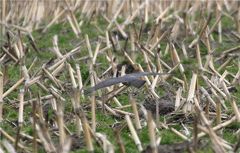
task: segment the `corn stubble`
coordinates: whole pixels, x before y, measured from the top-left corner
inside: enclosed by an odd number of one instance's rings
[[[224,129],[235,122],[240,123],[240,113],[238,103],[239,97],[234,96],[232,92],[237,90],[240,82],[240,62],[239,58],[240,24],[240,6],[238,1],[229,1],[225,0],[213,1],[162,1],[146,0],[142,1],[132,0],[115,1],[111,0],[93,1],[82,1],[78,0],[68,1],[16,1],[12,2],[1,0],[1,13],[0,92],[0,133],[2,141],[0,143],[0,152],[37,152],[41,150],[48,152],[60,152],[65,153],[80,149],[84,149],[90,152],[95,152],[98,147],[103,152],[113,153],[118,151],[124,153],[128,151],[128,146],[123,140],[122,132],[128,132],[136,151],[143,152],[180,152],[186,151],[195,152],[202,149],[201,140],[206,138],[211,144],[208,148],[217,153],[239,152],[240,140],[232,144],[223,137]],[[39,40],[33,36],[33,32],[40,31],[43,36],[56,24],[69,25],[69,29],[74,33],[74,39],[79,42],[68,51],[63,50],[60,46],[59,35],[55,34],[52,38],[52,59],[46,59],[39,64],[40,54],[45,54],[38,46]],[[179,113],[184,113],[183,119],[190,114],[194,116],[190,123],[181,124],[183,130],[178,130],[172,126],[174,123],[160,121],[161,107],[166,102],[159,104],[161,97],[159,90],[163,88],[162,84],[168,84],[172,87],[166,90],[173,92],[172,110],[165,113],[175,115]],[[98,118],[99,114],[113,117],[116,122],[121,124],[121,128],[108,128],[117,136],[113,140],[105,133],[98,130],[103,121]],[[183,141],[180,148],[177,144],[162,145],[161,140],[165,138],[161,133],[164,129],[169,131]],[[85,23],[94,25],[95,30],[99,34],[97,40],[82,31]],[[138,97],[150,95],[150,99],[144,102],[151,104],[150,101],[154,101],[156,109],[154,112],[143,105]],[[76,135],[78,141],[84,141],[84,145],[77,148],[72,147],[73,142],[72,135]],[[9,120],[8,109],[12,111],[17,111],[16,124]],[[10,69],[12,65],[20,70],[14,79],[9,77]],[[225,49],[217,50],[227,39],[235,44]],[[148,142],[140,137],[141,131],[145,128],[148,132]],[[88,70],[88,80],[83,75],[85,70],[80,68],[84,63]],[[128,93],[127,104],[119,98],[123,93]],[[231,24],[231,29],[225,29],[224,18]],[[103,68],[99,57],[103,57],[108,66]],[[104,25],[96,25],[98,17],[104,21]],[[228,67],[237,67],[235,72],[229,71]],[[132,89],[144,91],[135,95]],[[240,131],[235,129],[232,135],[237,135]],[[30,128],[32,132],[26,133],[25,128]],[[36,54],[35,59],[27,55]],[[184,64],[188,60],[192,60],[190,64]],[[70,130],[69,125],[76,128]],[[48,111],[53,111],[50,117]],[[87,55],[82,53],[87,50]],[[119,63],[124,59],[124,64]],[[66,119],[70,115],[70,121]],[[13,97],[18,94],[18,98]]]

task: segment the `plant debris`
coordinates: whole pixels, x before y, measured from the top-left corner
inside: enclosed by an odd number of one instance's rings
[[[213,152],[222,153],[239,151],[239,128],[240,116],[239,103],[240,95],[239,91],[240,79],[240,6],[238,1],[219,0],[213,1],[175,1],[163,0],[159,1],[147,0],[142,1],[130,0],[115,1],[111,0],[91,1],[72,0],[56,1],[39,1],[35,0],[19,1],[12,1],[2,0],[0,7],[1,16],[0,25],[1,29],[0,40],[0,152],[45,152],[49,153],[88,152],[104,152],[108,153],[121,152],[161,152],[165,153],[184,152]],[[200,144],[202,140],[206,141],[206,145]]]

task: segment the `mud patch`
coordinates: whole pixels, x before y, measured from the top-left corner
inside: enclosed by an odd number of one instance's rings
[[[171,144],[158,145],[158,153],[182,153],[187,152],[192,150],[194,146],[193,142],[185,141],[184,142]],[[141,153],[152,153],[152,148],[148,145],[147,148]],[[205,146],[203,144],[199,142],[196,147],[198,148],[202,148],[200,147]]]
[[[71,149],[72,150],[77,150],[85,147],[84,137],[83,136],[79,136],[75,134],[71,135],[72,142]]]
[[[143,106],[155,116],[157,111],[157,106],[158,104],[159,111],[159,115],[163,115],[168,114],[174,111],[175,107],[173,99],[169,96],[171,95],[167,95],[165,96],[164,96],[158,99],[154,98],[151,96],[147,97],[144,101]]]

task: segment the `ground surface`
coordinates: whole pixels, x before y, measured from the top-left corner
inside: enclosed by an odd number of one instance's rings
[[[89,68],[89,54],[85,39],[87,34],[88,35],[93,52],[100,41],[101,43],[100,49],[106,47],[105,36],[104,31],[109,23],[102,17],[96,17],[90,21],[86,20],[81,27],[81,34],[77,39],[68,22],[59,23],[52,26],[44,33],[41,30],[33,31],[32,35],[39,50],[38,54],[29,42],[25,35],[22,36],[22,40],[27,47],[24,58],[26,67],[29,68],[34,60],[37,59],[29,72],[30,77],[36,76],[45,64],[51,66],[57,58],[52,50],[53,46],[52,40],[54,35],[58,35],[58,47],[63,55],[80,45],[80,51],[68,58],[66,62],[70,64],[75,71],[76,69],[76,64],[80,64],[81,73],[83,82],[86,89],[91,86]],[[168,130],[161,126],[158,127],[157,137],[161,137],[159,149],[165,152],[175,152],[187,151],[191,144],[184,143],[183,139],[170,130],[172,127],[190,138],[193,134],[194,117],[183,113],[182,110],[174,111],[176,91],[182,86],[174,77],[184,80],[188,83],[188,89],[192,78],[193,72],[200,74],[199,66],[196,57],[196,48],[188,48],[189,44],[196,38],[195,34],[186,36],[181,29],[175,41],[173,41],[182,63],[184,70],[185,79],[179,69],[174,70],[171,77],[163,82],[159,81],[155,90],[164,106],[160,107],[159,110],[160,117],[159,121],[168,125]],[[127,153],[139,152],[130,132],[123,115],[116,117],[112,115],[108,111],[104,111],[101,105],[97,105],[96,110],[96,132],[106,135],[107,139],[112,143],[116,152],[120,152],[120,147],[117,143],[115,130],[117,125],[122,127],[120,134]],[[63,107],[64,119],[64,123],[72,135],[72,146],[70,150],[74,153],[87,152],[86,144],[84,140],[84,135],[76,136],[76,119],[71,101],[72,83],[66,65],[65,69],[56,77],[61,83],[65,90],[60,92],[61,96],[65,98],[65,102],[61,101]],[[0,128],[16,139],[17,134],[18,112],[18,96],[20,88],[24,88],[23,82],[19,87],[4,98],[3,113],[3,121]],[[231,32],[235,27],[235,23],[224,15],[221,20],[223,32],[222,43],[217,42],[218,34],[217,30],[213,31],[212,36],[215,41],[211,41],[214,59],[220,58],[223,51],[239,46],[240,39],[234,38]],[[143,104],[156,118],[155,102],[151,102],[145,99],[149,96],[148,87],[147,85],[140,89],[131,89],[138,91],[134,96],[138,104],[139,112],[143,129],[136,131],[144,150],[150,143],[146,122],[140,109],[140,104]],[[56,113],[53,109],[49,100],[42,100],[41,108],[49,131],[51,140],[55,146],[59,146],[59,131],[55,124],[56,120]],[[114,40],[119,39],[119,44],[114,43],[116,48],[111,47],[110,51],[116,58],[116,64],[124,63],[131,64],[126,59],[123,50],[131,55],[131,44],[128,42],[124,49],[126,40],[121,38],[121,34],[117,31],[116,27],[109,31]],[[240,126],[239,122],[235,121],[217,133],[222,138],[228,142],[233,149],[239,140],[239,130]],[[141,18],[136,18],[133,23],[124,30],[129,34],[133,26],[139,35],[140,29],[143,29],[138,42],[144,46],[148,39],[151,28],[154,24],[154,20],[150,19],[148,24],[144,24],[141,28]],[[5,74],[9,76],[4,85],[4,91],[6,91],[18,81],[22,75],[19,64],[11,61],[4,63],[8,70]],[[167,45],[171,42],[170,33],[159,43],[158,49],[154,50],[155,54],[159,50],[163,61],[173,68],[174,66],[170,51],[166,52]],[[35,134],[31,121],[33,112],[31,103],[24,107],[24,120],[21,132],[31,136]],[[98,54],[94,70],[98,77],[111,65],[105,56],[110,55],[105,51]],[[25,94],[24,100],[28,100],[40,96],[44,96],[49,94],[34,83]],[[239,70],[239,55],[231,60],[225,67],[217,72],[221,75],[226,71],[236,75]],[[201,139],[196,152],[202,153],[213,152],[211,139],[207,136]],[[85,99],[81,94],[81,105],[83,108],[90,125],[92,117],[91,108],[91,100],[89,95],[85,95]],[[235,115],[230,100],[224,100],[228,109],[224,110],[222,107],[221,122],[225,122]],[[140,64],[144,71],[149,71],[142,52],[137,48],[135,54],[135,63]],[[240,105],[240,92],[239,82],[230,85],[233,90],[228,89],[230,93],[234,98],[238,106]],[[129,99],[129,95],[132,91],[127,90],[116,96],[123,106],[130,104]],[[208,52],[207,46],[200,41],[199,43],[202,60],[204,65]],[[33,145],[31,140],[27,138],[21,138],[19,142],[31,150]],[[209,110],[213,114],[210,119],[212,128],[217,125],[216,116],[216,109],[213,108]],[[50,88],[56,85],[45,76],[41,80],[45,87]],[[216,70],[226,61],[228,60],[229,56],[213,63]],[[199,86],[205,87],[210,93],[210,89],[206,84],[203,79],[199,77],[198,82]],[[181,46],[182,41],[187,48],[188,58],[184,57]],[[95,152],[104,152],[98,144],[93,140]],[[107,104],[110,108],[119,108],[111,99]],[[38,152],[45,152],[46,150],[42,144],[38,144]],[[132,113],[132,106],[120,109]],[[176,20],[171,20],[165,25],[173,26]],[[201,101],[201,107],[204,110],[206,103],[203,98]],[[183,92],[182,97],[187,98],[189,90]],[[173,143],[182,143],[183,149],[177,150],[179,146]],[[123,23],[124,18],[119,17],[117,20],[119,24]],[[101,78],[103,79],[112,77],[112,72]],[[209,25],[210,28],[216,20],[214,16]],[[151,62],[157,65],[157,61],[153,58],[150,58]],[[108,93],[104,88],[100,94]],[[231,82],[233,78],[229,76],[226,78]],[[96,92],[96,99],[101,100],[98,94]],[[210,94],[213,99],[217,101],[216,97]],[[166,73],[168,68],[163,68]],[[206,75],[210,79],[212,75]],[[189,130],[189,136],[185,133]],[[165,105],[165,103],[172,103],[166,106]],[[161,110],[165,106],[166,110]],[[177,114],[180,114],[178,118]]]

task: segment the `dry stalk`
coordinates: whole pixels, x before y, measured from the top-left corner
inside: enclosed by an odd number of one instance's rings
[[[67,14],[67,18],[72,28],[74,33],[75,33],[76,37],[79,38],[79,35],[80,33],[77,29],[74,23],[74,20],[68,15]]]
[[[70,64],[67,64],[68,70],[71,80],[72,84],[72,88],[75,89],[77,88],[77,84],[73,73],[74,70],[72,68]]]
[[[206,96],[209,103],[210,102],[216,109],[216,104],[213,99],[212,99],[210,95],[204,87],[200,87],[200,92],[201,90],[202,94]]]
[[[126,58],[130,63],[133,67],[137,69],[137,67],[135,63],[131,58],[125,51],[124,54],[124,55]]]
[[[73,89],[73,93],[71,97],[71,99],[74,111],[75,112],[78,110],[76,109],[80,107],[80,97],[79,93],[80,94],[77,90],[78,89]],[[83,131],[82,126],[81,120],[77,114],[75,114],[76,120],[76,124],[75,122],[77,129],[77,135],[81,136],[80,135],[82,131]]]
[[[5,139],[6,140],[3,140],[1,144],[3,144],[0,146],[3,146],[9,153],[16,153],[16,151],[12,145]],[[2,147],[0,148],[0,152],[3,153],[4,153],[5,150],[3,151]]]
[[[112,17],[113,13],[113,9],[114,3],[116,1],[107,1],[108,6],[107,4],[108,7],[106,11],[107,11],[107,15],[109,18]]]
[[[57,110],[56,108],[57,121],[59,132],[59,136],[60,134],[59,139],[59,144],[62,146],[64,146],[64,144],[66,140],[66,136],[64,128],[64,117],[63,119],[64,115],[62,103],[61,101],[57,101]]]
[[[120,94],[122,92],[128,88],[129,87],[122,85],[124,86],[121,86],[117,89],[111,91],[110,88],[107,88],[107,89],[109,93],[107,95],[103,95],[106,96],[105,101],[107,102],[111,100],[112,98],[114,101],[118,106],[119,107],[123,106],[121,104],[116,97],[116,95]]]
[[[21,31],[26,33],[30,33],[31,32],[27,29],[17,25],[11,24],[1,21],[0,20],[0,24],[5,27],[9,27],[8,28],[10,27]]]
[[[149,87],[151,84],[151,83],[147,76],[142,77],[145,79]],[[144,71],[141,65],[139,64],[137,64],[138,69],[142,72],[144,72]]]
[[[136,8],[134,12],[131,12],[133,13],[129,16],[128,16],[121,26],[123,30],[124,28],[125,30],[126,25],[127,25],[133,22],[133,21],[138,14],[141,9],[143,9],[146,3],[144,1],[137,9]]]
[[[163,73],[162,65],[159,59],[160,59],[160,57],[159,53],[156,54],[157,68],[157,72],[159,73]],[[160,77],[160,76],[157,75],[157,77],[156,75],[152,82],[151,88],[154,89],[155,89],[156,86]],[[161,80],[166,80],[167,76],[165,77],[166,76],[162,76]]]
[[[216,138],[218,139],[222,146],[224,148],[228,150],[233,150],[231,146],[223,139],[220,137]],[[203,131],[208,134],[209,134],[209,133],[208,129],[203,126],[199,125],[197,126],[199,130]]]
[[[221,91],[216,85],[209,80],[206,76],[202,76],[202,77],[207,85],[211,88],[215,89],[215,90],[219,92],[217,93],[220,93],[224,99],[228,99],[227,98],[226,94]]]
[[[39,79],[43,76],[38,76],[36,77],[35,77],[29,80],[27,84],[25,85],[29,87],[32,85],[36,83],[38,84],[39,83]],[[24,78],[23,77],[23,79],[24,79]],[[40,82],[40,84],[41,84],[41,83]],[[46,91],[47,91],[47,90],[46,89]]]
[[[188,59],[188,55],[184,42],[183,43],[182,41],[181,46],[183,53],[185,59]]]
[[[231,96],[227,86],[225,82],[222,80],[220,80],[222,78],[219,79],[220,81],[221,87],[222,85],[223,90],[225,93],[227,97],[227,99],[230,99]]]
[[[233,31],[231,31],[231,35],[232,34],[239,40],[240,40],[240,36],[237,32]]]
[[[53,72],[52,70],[52,75],[56,77],[59,73],[63,71],[65,67],[65,63],[62,63],[57,67],[56,68]]]
[[[181,73],[183,76],[186,87],[187,87],[188,83],[187,84],[187,79],[184,73],[185,71],[183,65],[181,63],[179,56],[173,43],[171,43],[171,51],[170,49],[171,53],[171,58],[174,66],[178,65],[179,67],[179,69]]]
[[[92,121],[92,130],[95,131],[96,129],[96,101],[94,93],[92,96],[91,94],[91,107]]]
[[[1,18],[4,23],[6,22],[6,0],[2,0],[2,5]],[[5,27],[0,27],[2,28],[1,31],[3,35],[5,32]]]
[[[122,115],[125,115],[134,116],[134,114],[126,111],[121,110],[114,108],[113,109],[114,111]]]
[[[240,45],[235,47],[222,51],[222,54],[226,56],[226,55],[238,50],[239,48],[240,50]]]
[[[160,23],[158,22],[161,21],[163,18],[168,12],[171,8],[169,5],[168,7],[163,10],[165,11],[162,11],[160,15],[156,18],[156,23]]]
[[[213,130],[216,131],[217,131],[226,127],[232,123],[236,121],[236,116],[233,117],[229,120],[226,121],[222,123],[217,125],[218,126],[213,127]],[[200,138],[206,135],[206,133],[202,132],[198,134],[198,138]]]
[[[148,23],[149,19],[149,0],[145,0],[146,5],[145,6],[144,15],[145,13],[144,20],[145,24]]]
[[[125,150],[124,144],[121,138],[120,134],[120,130],[118,129],[116,129],[115,128],[114,133],[116,137],[115,136],[118,146],[119,144],[120,152],[121,153],[126,153],[126,150],[125,152],[126,149]]]
[[[77,38],[78,38],[81,32],[81,31],[77,22],[77,20],[72,9],[71,8],[67,0],[63,1],[67,4],[68,11],[70,15],[71,19],[70,17],[71,20],[67,19],[69,20],[71,25],[75,32]],[[69,18],[69,16],[66,17]]]
[[[95,101],[99,104],[97,105],[103,106],[104,105],[104,108],[110,113],[114,116],[118,117],[121,115],[117,114],[117,112],[107,105],[108,104],[103,104],[103,102],[98,100]]]
[[[153,50],[158,46],[156,45],[160,45],[159,44],[162,40],[162,39],[166,37],[168,33],[168,31],[165,31],[161,36],[160,38],[157,38],[157,40],[152,46],[150,49],[151,52],[153,52]]]
[[[161,58],[160,52],[157,52],[156,54],[156,58],[155,56],[157,63],[157,72],[162,73],[163,73],[163,68],[160,60]]]
[[[196,47],[196,58],[197,56],[198,65],[199,69],[203,69],[203,67],[201,57],[199,44],[197,44]]]
[[[220,71],[228,65],[234,58],[235,57],[230,57],[216,70],[219,71]]]
[[[198,127],[197,126],[199,122],[196,114],[194,114],[193,130],[193,145],[195,152],[197,148],[198,138]]]
[[[152,115],[150,111],[148,111],[147,114],[147,121],[148,129],[148,133],[150,140],[150,144],[152,151],[152,153],[157,153],[158,151],[156,140],[155,127],[154,121],[153,120]]]
[[[186,112],[193,111],[193,107],[195,94],[197,79],[197,74],[195,73],[193,73],[190,85],[187,99],[187,103],[184,105],[183,110]]]
[[[169,126],[161,122],[160,121],[158,126],[164,128],[165,129],[169,129],[170,130],[180,138],[184,140],[189,140],[188,137],[187,137],[177,130],[171,127],[172,128],[167,127]]]
[[[137,42],[135,43],[138,48],[143,50],[144,51],[152,57],[155,57],[155,55],[151,50],[147,48],[147,46],[142,45]]]
[[[53,142],[52,142],[47,128],[43,126],[47,126],[46,125],[42,125],[42,123],[40,124],[36,124],[36,128],[38,136],[39,137],[41,141],[43,146],[45,147],[43,148],[47,151],[45,152],[56,152],[56,148],[54,147]]]
[[[175,104],[175,111],[178,110],[179,106],[180,108],[181,103],[181,99],[182,95],[181,97],[182,93],[182,88],[181,87],[179,88],[178,89],[176,93]]]
[[[142,151],[143,150],[140,139],[139,138],[135,129],[134,128],[134,127],[130,118],[129,115],[125,115],[125,119],[127,123],[129,129],[131,133],[133,139],[139,151]]]
[[[59,88],[63,91],[64,91],[64,89],[59,80],[50,73],[47,69],[43,68],[42,69],[43,71],[52,82]]]
[[[219,97],[221,96],[218,96],[214,89],[211,88],[211,93],[212,91],[213,96],[215,96],[215,98],[216,98],[219,103],[220,101],[220,103],[223,107],[225,110],[229,110],[228,109],[225,104],[225,101],[224,100]]]
[[[22,65],[21,67],[21,71],[25,81],[25,85],[27,85],[30,79],[30,78],[26,65]]]
[[[90,73],[90,78],[91,86],[93,87],[95,84],[94,73],[95,75],[94,69],[94,65],[93,56],[94,58],[92,50],[88,36],[89,35],[85,35],[85,39],[86,41],[89,54],[90,59],[91,57],[91,62],[89,67],[90,71],[89,69]],[[91,100],[90,98],[91,103],[91,107],[92,123],[92,130],[95,131],[96,129],[96,101],[94,92],[91,96]]]
[[[52,85],[51,88],[47,91],[50,92],[53,96],[54,97],[57,99],[60,99],[62,101],[66,101],[65,98],[63,98],[60,94],[56,89],[56,87],[55,89]]]
[[[141,130],[142,128],[140,122],[139,115],[136,102],[136,100],[130,93],[129,98],[129,99],[131,103],[134,116],[134,120],[135,124],[137,130]]]
[[[135,42],[136,42],[135,38],[136,40],[134,30],[132,26],[131,26],[129,30],[131,48],[131,54],[130,54],[132,59],[133,59],[134,62],[136,59],[136,49]]]
[[[84,136],[87,147],[87,150],[90,152],[94,152],[94,149],[92,140],[91,135],[89,129],[89,125],[86,117],[84,112],[80,106],[78,109],[77,107],[77,114],[81,120],[83,129]]]
[[[61,153],[69,153],[71,148],[71,144],[72,142],[70,137],[67,137],[64,141],[63,147],[62,145],[61,147],[61,151],[60,149]]]
[[[118,91],[117,91],[115,92],[114,92],[107,97],[106,100],[106,102],[112,99],[113,97],[113,101],[117,104],[117,106],[121,107],[122,105],[119,100],[115,97],[114,93],[117,95]],[[107,88],[107,91],[110,92],[111,92],[111,90],[108,86]],[[119,92],[125,89],[127,88],[121,88],[120,87]]]
[[[3,93],[2,97],[4,98],[5,97],[13,91],[22,83],[23,83],[24,79],[25,78],[22,78],[19,80],[11,87],[5,92]]]
[[[153,80],[150,88],[154,90],[155,90],[155,88],[159,79],[159,76],[156,76]]]
[[[232,81],[232,84],[236,84],[236,82],[240,80],[240,62],[238,62],[238,65],[239,69],[237,73]]]
[[[1,135],[11,142],[14,143],[17,141],[14,139],[14,138],[1,128],[0,127],[0,131]],[[25,146],[19,142],[20,143],[17,143],[18,147],[26,151],[27,152],[29,151],[27,151]]]
[[[63,58],[59,60],[47,69],[50,71],[53,71],[54,70],[62,64],[65,63],[65,62],[67,58],[66,56],[64,57]]]
[[[222,12],[218,12],[220,13],[217,18],[216,20],[210,29],[208,33],[208,35],[212,34],[212,33],[217,25],[218,25],[221,20],[223,16],[221,13]]]
[[[34,50],[35,51],[39,54],[40,52],[33,37],[31,33],[30,32],[27,36],[28,39],[30,43]]]
[[[116,20],[114,21],[117,27],[119,32],[120,32],[124,39],[127,39],[128,37],[127,33],[125,32]]]
[[[26,100],[22,103],[24,103],[24,105],[28,105],[28,104],[32,103],[38,99],[36,98],[31,98],[33,99]],[[53,98],[53,95],[49,94],[51,95],[48,95],[40,97],[41,100],[47,100]],[[13,101],[14,103],[18,101]]]
[[[81,72],[79,64],[76,64],[76,70],[77,74],[78,84],[79,90],[81,90],[82,96],[84,94],[82,88],[83,88],[83,84],[82,79]]]
[[[239,11],[240,5],[238,1],[237,4],[238,6],[237,7],[238,11],[237,12],[236,18],[235,21],[236,19],[237,32],[240,33],[240,9]]]
[[[144,61],[147,67],[147,71],[149,72],[153,72],[150,65],[151,60],[150,59],[147,55],[146,53],[141,50],[143,54]],[[150,77],[153,82],[154,78],[153,75],[152,77],[151,75]]]
[[[1,68],[3,76],[3,85],[6,85],[8,83],[9,79],[9,73],[8,75],[9,70],[9,66],[5,64],[6,65],[1,66]],[[1,58],[0,61],[1,63]],[[4,54],[4,56],[5,56],[5,55]]]
[[[92,50],[89,39],[88,35],[85,35],[85,39],[87,47],[89,53],[89,57],[92,58],[93,58],[93,54]]]
[[[221,16],[221,12],[223,12],[222,9],[222,1],[216,1],[217,6],[216,9],[216,17],[217,19],[220,18],[218,22],[218,39],[219,43],[222,43],[222,27]]]
[[[191,48],[201,40],[201,38],[205,32],[207,27],[208,27],[210,20],[211,22],[212,14],[210,14],[202,27],[198,33],[199,34],[196,39],[193,40],[189,46],[189,48]],[[208,51],[210,51],[209,49]],[[207,37],[208,39],[208,36]]]
[[[37,57],[36,56],[27,70],[28,72],[32,70],[33,66],[35,65],[37,61]]]
[[[130,108],[132,106],[129,104],[125,105],[124,105],[120,107],[116,107],[116,109],[121,109]]]
[[[180,132],[173,128],[170,128],[170,130],[180,137],[180,138],[184,140],[188,140],[188,137],[187,137]]]
[[[37,134],[36,127],[37,113],[37,99],[36,100],[32,102],[32,120],[33,134],[33,152],[36,153],[37,153],[38,148],[36,147],[38,147],[37,144]],[[41,98],[38,99],[40,102],[41,100]]]
[[[216,124],[220,124],[221,122],[221,103],[218,99],[216,105]]]
[[[96,133],[95,135],[98,140],[99,138],[98,142],[100,142],[100,144],[104,152],[109,153],[114,153],[114,147],[113,146],[107,138],[106,135],[104,135],[100,133]]]
[[[75,54],[75,53],[81,51],[78,49],[82,48],[79,46],[75,48],[64,55],[63,55],[62,59],[56,61],[56,63],[55,63],[48,68],[49,71],[53,71],[55,69],[61,64],[65,62],[69,57]]]
[[[219,74],[219,72],[215,70],[216,69],[212,66],[209,66],[210,69],[213,73],[211,73],[209,73],[213,75],[214,72],[215,76],[216,75],[219,77],[221,78],[219,79],[224,78],[224,75]],[[230,85],[230,83],[227,79],[223,79],[223,81],[229,85]]]
[[[109,24],[106,29],[108,32],[110,30],[114,22],[117,18],[123,8],[123,7],[126,2],[126,0],[124,0],[120,3],[122,4],[120,5],[115,13],[112,18]]]
[[[211,129],[210,123],[205,116],[203,112],[202,112],[200,107],[199,104],[198,100],[195,97],[194,99],[196,108],[195,106],[195,108],[197,112],[198,113],[200,118],[206,127],[208,131],[208,133],[213,144],[213,147],[214,151],[221,153],[225,153],[226,152],[222,145],[223,144],[219,141],[218,137],[212,128]]]
[[[9,53],[9,49],[8,51],[5,47],[2,47],[2,49],[8,56],[9,57],[15,62],[18,62],[18,60],[10,51]]]
[[[23,121],[23,113],[24,109],[23,111],[24,107],[24,89],[20,89],[19,98],[19,115],[18,113],[19,117],[18,115],[18,121],[19,127],[22,127]]]
[[[16,43],[14,45],[13,44],[14,52],[18,60],[21,59],[22,54],[21,50],[22,51],[19,47],[18,44],[20,43]],[[19,41],[18,40],[18,42],[19,42]]]
[[[98,42],[93,56],[92,61],[94,65],[96,64],[96,60],[98,55],[101,43],[102,42]]]
[[[24,104],[23,105],[24,99],[24,89],[20,89],[19,98],[19,106],[18,121],[18,127],[16,137],[15,145],[15,149],[18,150],[18,145],[20,137],[20,133],[23,123],[23,118]]]
[[[231,98],[231,99],[230,103],[232,107],[236,117],[237,121],[240,122],[240,114],[239,109],[235,100],[233,99],[235,98]]]
[[[57,58],[61,59],[63,56],[60,51],[58,45],[58,35],[54,35],[53,38],[52,43],[53,41],[53,50],[54,54],[58,57]]]
[[[3,84],[4,86],[3,82],[4,84],[3,79],[4,77],[2,72],[0,70],[0,124],[2,124],[3,118],[3,103],[4,105],[3,98]]]
[[[106,43],[108,50],[107,48],[107,53],[110,59],[109,62],[111,63],[112,71],[115,72],[116,70],[116,66],[114,62],[114,59],[113,54],[110,48],[111,48],[110,40],[109,36],[109,32],[107,30],[105,36],[106,34]]]
[[[172,40],[176,41],[180,31],[180,21],[178,20],[177,19],[171,31],[170,37],[171,39]]]

